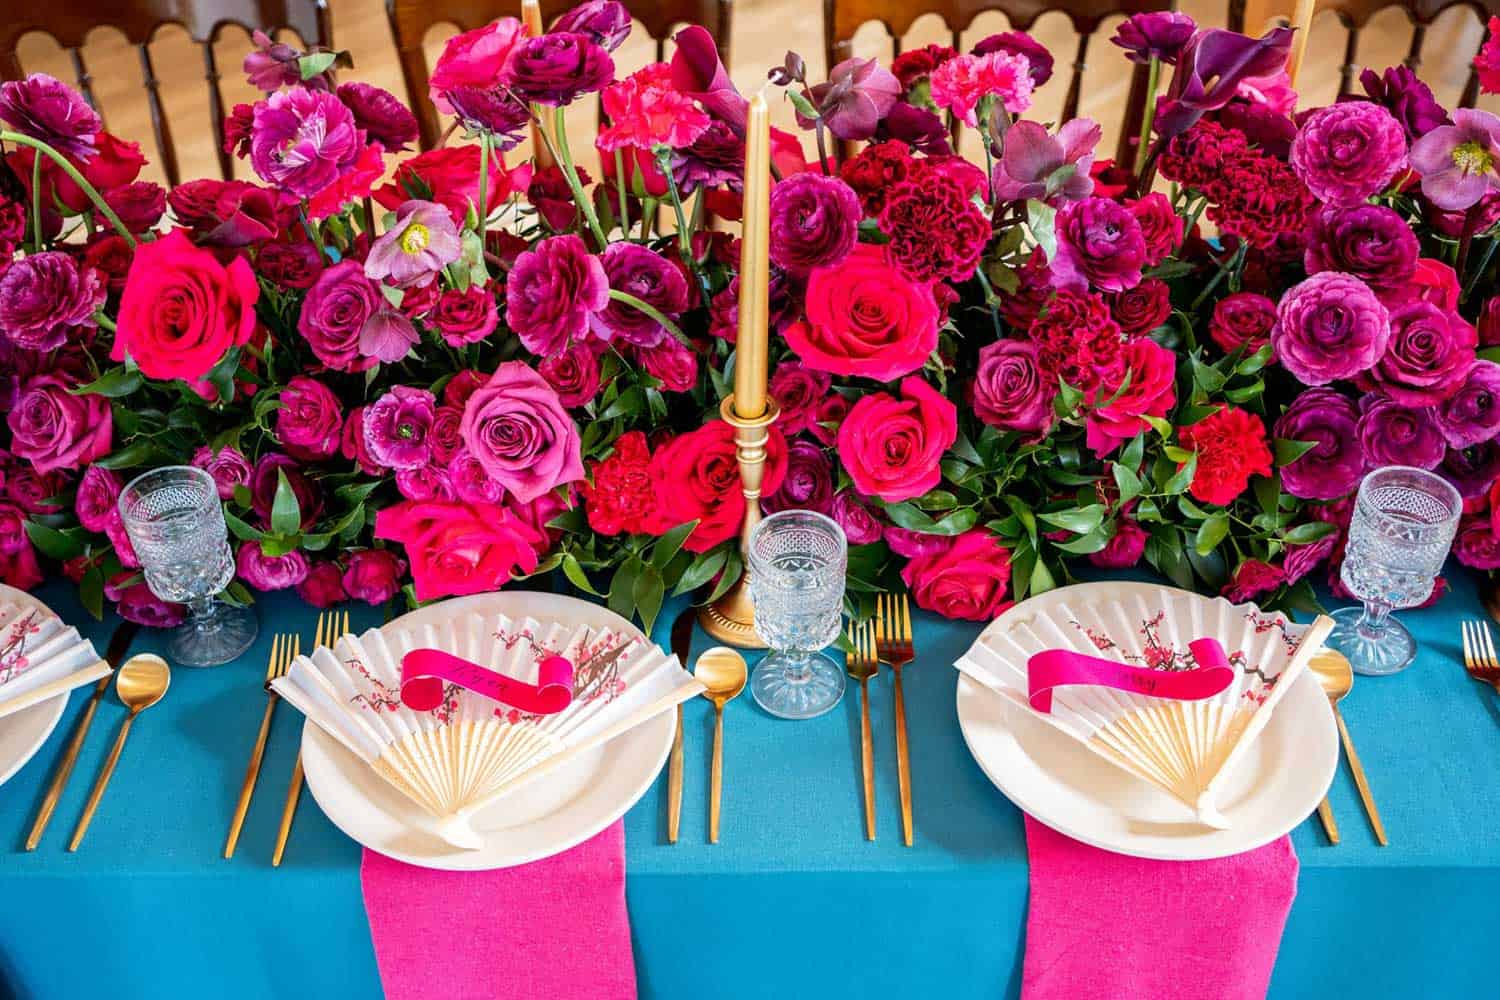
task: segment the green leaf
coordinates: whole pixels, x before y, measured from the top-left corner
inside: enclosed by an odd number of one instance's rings
[[[1162,492],[1171,495],[1178,495],[1184,493],[1192,482],[1196,469],[1198,459],[1195,453],[1182,467],[1163,484]]]
[[[298,60],[298,65],[302,81],[308,81],[330,70],[338,58],[338,52],[315,52],[301,56]]]
[[[636,580],[633,591],[633,597],[644,631],[649,635],[663,603],[665,589],[661,574],[654,568],[646,565]]]
[[[1261,346],[1258,350],[1244,358],[1235,366],[1235,373],[1243,375],[1250,375],[1260,371],[1270,362],[1273,354],[1273,347],[1268,343]]]
[[[1194,356],[1191,361],[1194,382],[1206,393],[1213,394],[1223,387],[1226,380],[1225,376],[1213,366],[1205,363]]]
[[[1055,230],[1056,210],[1042,201],[1031,199],[1026,202],[1027,216],[1027,225],[1033,237],[1042,249],[1049,263],[1055,258],[1057,251],[1057,242]]]
[[[1194,452],[1180,447],[1168,445],[1163,448],[1163,454],[1172,461],[1179,464],[1191,460]]]
[[[564,552],[561,567],[565,576],[573,586],[584,592],[597,596],[604,596],[593,586],[576,557],[570,552]]]
[[[1029,593],[1033,595],[1044,593],[1056,587],[1055,581],[1044,560],[1038,556],[1030,576]]]
[[[1112,532],[1102,525],[1092,531],[1067,542],[1053,543],[1054,547],[1061,551],[1074,555],[1085,555],[1100,551],[1106,547],[1113,536]]]
[[[1202,522],[1196,534],[1194,548],[1201,555],[1206,556],[1215,549],[1228,533],[1230,525],[1227,514],[1219,512]]]
[[[1141,493],[1143,485],[1139,477],[1132,469],[1116,461],[1112,466],[1113,475],[1119,494],[1120,503],[1127,503]]]
[[[623,564],[612,579],[607,601],[609,609],[628,619],[633,618],[635,613],[635,602],[634,597],[636,580],[645,566],[637,556],[631,556]]]
[[[235,390],[235,375],[238,369],[241,353],[240,348],[234,347],[227,351],[206,375],[205,379],[215,388],[220,402],[228,402],[233,399]]]
[[[1275,463],[1279,466],[1286,466],[1295,461],[1307,452],[1317,446],[1317,442],[1311,441],[1303,441],[1275,438],[1274,445]]]
[[[984,464],[982,459],[972,443],[964,433],[960,432],[953,445],[949,450],[952,455],[971,465],[979,466]]]
[[[1243,404],[1259,398],[1264,392],[1265,386],[1263,379],[1257,378],[1254,382],[1226,390],[1223,395],[1230,402],[1237,404]]]
[[[956,536],[972,528],[978,522],[978,512],[973,508],[961,508],[940,519],[935,525],[934,533],[945,536]]]
[[[277,469],[278,480],[271,511],[271,530],[278,535],[289,536],[297,533],[301,529],[302,518],[298,500],[284,469]]]
[[[743,572],[743,562],[737,546],[728,546],[722,574],[707,599],[709,603],[719,598],[738,582]]]
[[[1162,418],[1149,415],[1143,415],[1142,418],[1156,431],[1158,435],[1164,439],[1170,439],[1173,433],[1173,427],[1172,423]]]
[[[1041,520],[1055,526],[1081,535],[1088,534],[1101,524],[1106,513],[1103,504],[1090,504],[1090,505],[1073,509],[1050,512],[1039,512],[1037,516]]]
[[[265,536],[263,532],[247,523],[227,508],[224,513],[226,523],[230,531],[239,539],[249,541],[259,541]]]
[[[93,381],[69,390],[73,395],[98,395],[108,398],[119,398],[133,393],[144,384],[144,379],[138,370],[128,370],[123,365],[109,370]]]
[[[673,591],[674,596],[695,590],[709,582],[724,567],[728,553],[727,546],[720,546],[708,552],[696,554],[692,561],[679,578]]]
[[[160,452],[150,440],[138,440],[93,463],[107,469],[115,470],[132,468],[155,461],[160,457]]]
[[[696,519],[676,526],[662,535],[657,541],[652,549],[651,564],[659,570],[667,566],[676,555],[700,521]]]
[[[1337,526],[1331,523],[1320,521],[1313,521],[1298,525],[1285,532],[1282,539],[1291,544],[1309,544],[1337,531]]]
[[[1119,463],[1133,470],[1139,469],[1144,455],[1145,434],[1137,434],[1126,446],[1119,457]]]
[[[897,526],[908,530],[929,533],[933,533],[936,529],[936,522],[929,516],[909,501],[905,501],[897,503],[887,503],[885,507],[886,513]]]
[[[97,620],[102,620],[103,614],[104,592],[104,576],[99,567],[95,566],[88,569],[79,584],[79,596],[80,602],[89,613]]]
[[[1258,504],[1264,513],[1273,515],[1277,512],[1280,498],[1279,483],[1277,477],[1256,477],[1252,484],[1252,488]]]
[[[45,555],[60,562],[76,557],[83,553],[83,545],[78,539],[54,528],[32,520],[25,520],[23,524],[24,530],[33,545]]]

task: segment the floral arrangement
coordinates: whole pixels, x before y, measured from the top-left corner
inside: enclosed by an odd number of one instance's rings
[[[41,75],[0,87],[0,448],[0,580],[26,589],[58,565],[92,608],[159,625],[181,617],[145,587],[115,506],[125,479],[156,464],[195,463],[215,476],[237,548],[232,600],[293,586],[312,605],[474,593],[552,570],[649,623],[669,592],[723,593],[742,573],[737,538],[743,507],[731,429],[714,415],[732,380],[739,246],[728,224],[740,216],[746,106],[702,28],[682,29],[671,61],[621,75],[610,55],[631,29],[619,3],[589,0],[535,38],[512,18],[452,38],[432,72],[430,98],[452,119],[454,143],[415,153],[416,119],[391,93],[330,75],[339,54],[297,51],[259,35],[244,68],[265,97],[233,109],[225,141],[257,180],[192,180],[170,191],[137,179],[145,160],[66,85]],[[814,82],[795,53],[769,72],[806,135],[773,134],[771,395],[780,403],[765,474],[766,507],[823,510],[847,531],[855,611],[899,575],[922,608],[976,621],[1067,580],[1074,559],[1117,568],[1144,561],[1178,584],[1282,606],[1310,603],[1316,573],[1336,584],[1351,496],[1365,470],[1394,461],[1437,469],[1460,488],[1469,507],[1454,550],[1470,567],[1500,569],[1500,295],[1500,119],[1481,110],[1446,110],[1408,69],[1362,74],[1362,96],[1300,111],[1285,72],[1290,30],[1253,39],[1155,12],[1126,19],[1114,41],[1154,82],[1135,163],[1098,159],[1099,126],[1082,119],[1055,127],[1024,117],[1054,59],[1024,32],[994,34],[963,54],[938,45],[903,53],[889,66],[853,58]],[[567,109],[599,96],[597,181],[567,148]],[[505,158],[530,129],[550,151],[548,166]],[[983,164],[953,154],[950,125],[976,133]],[[1500,52],[1492,41],[1477,61],[1486,89],[1500,88]]]

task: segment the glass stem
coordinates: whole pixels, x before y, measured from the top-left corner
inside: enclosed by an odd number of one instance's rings
[[[787,682],[795,684],[805,683],[810,679],[812,671],[809,665],[812,654],[804,650],[787,650],[783,652],[784,662],[784,676]]]
[[[1360,634],[1368,638],[1376,638],[1382,634],[1387,625],[1390,612],[1393,608],[1389,603],[1377,601],[1367,601],[1364,606],[1364,611],[1356,626]]]
[[[198,631],[210,631],[217,627],[216,617],[214,611],[214,598],[210,596],[189,601],[190,622]]]

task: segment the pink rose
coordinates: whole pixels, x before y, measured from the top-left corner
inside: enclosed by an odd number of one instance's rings
[[[584,477],[579,434],[556,392],[536,371],[521,361],[503,362],[484,385],[472,393],[466,403],[460,432],[467,448],[494,479],[523,504],[558,486]]]
[[[0,582],[21,590],[29,590],[42,582],[43,578],[35,552],[24,530],[25,517],[22,511],[12,503],[0,502]]]
[[[939,461],[957,437],[957,408],[918,376],[908,376],[900,382],[901,400],[881,391],[863,397],[854,404],[837,433],[837,451],[854,485],[861,493],[895,503],[920,496],[937,486],[940,479]]]
[[[978,527],[957,536],[950,545],[936,553],[916,557],[907,564],[901,574],[918,606],[947,617],[975,621],[989,621],[1009,606],[1010,564],[1009,553],[989,531]]]
[[[346,592],[342,580],[342,574],[337,563],[330,561],[320,561],[312,565],[306,577],[296,587],[296,591],[300,598],[311,606],[319,608],[328,608],[341,602],[349,596]]]
[[[542,376],[557,392],[560,400],[564,406],[571,408],[585,405],[593,400],[600,388],[600,367],[598,359],[592,350],[581,341],[573,341],[569,346],[539,362],[538,371]]]
[[[198,448],[192,457],[191,464],[208,472],[214,479],[220,500],[233,499],[235,486],[248,486],[251,474],[251,466],[244,454],[234,447],[227,446],[216,452],[207,445]]]
[[[536,547],[544,540],[542,534],[502,506],[437,501],[407,502],[381,510],[376,516],[375,537],[404,544],[410,560],[416,598],[422,601],[453,595],[462,595],[496,590],[517,576],[531,573],[539,563]]]
[[[30,461],[38,473],[79,468],[109,454],[112,435],[112,417],[108,399],[94,394],[75,396],[68,391],[74,384],[59,373],[35,376],[24,384],[7,418],[12,437],[11,450],[15,456]]]
[[[1149,534],[1134,518],[1123,517],[1117,522],[1115,534],[1102,550],[1090,554],[1088,558],[1093,565],[1103,568],[1128,568],[1137,564],[1142,557]]]
[[[1145,417],[1164,417],[1176,402],[1175,387],[1176,354],[1147,338],[1139,337],[1127,343],[1122,350],[1118,378],[1105,380],[1092,395],[1103,402],[1090,410],[1086,419],[1086,444],[1095,455],[1102,458],[1149,427]],[[1119,391],[1119,382],[1127,377],[1128,381],[1123,392]]]
[[[347,566],[342,577],[343,589],[352,597],[373,605],[383,604],[396,594],[407,568],[406,562],[393,552],[385,549],[367,549],[353,552],[347,556]]]
[[[113,523],[121,518],[117,505],[124,483],[118,474],[98,466],[90,466],[79,480],[74,505],[80,523],[87,531],[102,533]]]
[[[1243,603],[1253,601],[1260,596],[1271,592],[1285,582],[1285,573],[1282,568],[1256,559],[1246,559],[1238,565],[1230,582],[1222,588],[1221,593],[1233,603]]]
[[[240,544],[236,558],[237,575],[250,586],[261,591],[272,591],[294,587],[306,578],[310,569],[306,554],[296,550],[277,556],[267,556],[257,541],[245,541]]]
[[[343,417],[339,401],[330,389],[320,381],[304,375],[297,375],[290,379],[279,398],[282,405],[276,414],[276,435],[288,454],[302,462],[316,462],[330,457],[338,452],[341,444]]]

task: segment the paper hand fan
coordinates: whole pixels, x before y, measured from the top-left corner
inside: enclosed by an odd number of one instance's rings
[[[1191,701],[1161,698],[1101,685],[1071,684],[1052,689],[1051,711],[1035,715],[1124,770],[1160,787],[1184,803],[1202,824],[1223,830],[1229,826],[1217,802],[1227,776],[1265,725],[1278,702],[1322,644],[1333,623],[1321,616],[1309,625],[1294,624],[1283,615],[1161,586],[1116,600],[1088,599],[1054,602],[1050,614],[1016,618],[988,627],[956,666],[965,673],[1032,712],[1028,696],[1028,663],[1033,655],[1051,650],[1067,650],[1154,671],[1184,672],[1200,666],[1188,647],[1199,639],[1216,639],[1227,656],[1234,678],[1216,694]]]
[[[111,669],[100,658],[90,642],[82,638],[76,629],[66,625],[55,615],[41,608],[0,600],[0,717],[6,716],[108,675]]]
[[[436,624],[346,636],[294,661],[286,675],[272,683],[274,690],[406,796],[439,820],[438,835],[458,848],[478,849],[484,841],[472,824],[475,814],[504,794],[698,694],[703,688],[675,659],[648,642],[609,630],[512,620],[503,615],[470,614]],[[415,649],[436,649],[529,684],[536,681],[539,662],[561,655],[575,665],[572,700],[565,709],[552,715],[531,715],[450,683],[436,707],[419,712],[404,705],[400,694],[402,657]]]

